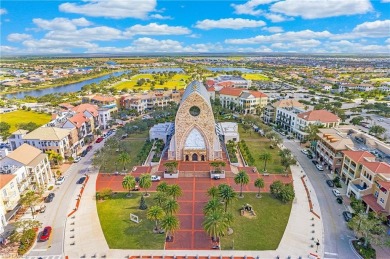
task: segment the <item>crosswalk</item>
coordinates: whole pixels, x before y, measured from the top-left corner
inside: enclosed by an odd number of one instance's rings
[[[27,256],[26,259],[64,259],[64,256],[60,255],[47,255],[43,256]]]
[[[338,254],[337,253],[325,252],[324,253],[324,259],[336,259],[338,258]]]

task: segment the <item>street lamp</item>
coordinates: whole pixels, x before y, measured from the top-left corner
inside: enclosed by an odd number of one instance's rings
[[[318,252],[318,248],[320,245],[320,243],[318,239],[317,238],[316,247],[316,254]]]

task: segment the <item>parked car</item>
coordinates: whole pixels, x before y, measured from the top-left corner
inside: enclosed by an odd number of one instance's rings
[[[87,177],[81,177],[77,182],[77,184],[83,184],[86,178]]]
[[[85,157],[88,152],[87,150],[84,150],[81,154],[80,156],[83,157]]]
[[[316,167],[319,171],[323,171],[324,170],[322,166],[323,165],[317,164],[316,163]]]
[[[342,214],[346,222],[348,222],[352,219],[353,215],[352,213],[348,211],[344,211]]]
[[[105,139],[103,137],[99,137],[96,141],[96,143],[99,143],[103,141]]]
[[[315,165],[319,164],[319,162],[315,160],[312,160],[312,163]]]
[[[59,176],[61,177],[58,177],[55,183],[56,185],[60,185],[64,182],[65,178],[64,176]]]
[[[52,231],[52,227],[48,226],[46,226],[43,230],[39,239],[39,241],[43,242],[48,240],[50,237]]]
[[[49,194],[44,200],[45,203],[49,203],[52,202],[55,196],[55,194],[53,193],[49,193]]]
[[[161,177],[156,175],[151,175],[151,181],[160,181],[161,179]]]
[[[81,157],[79,156],[78,156],[74,159],[74,163],[77,163],[81,161]]]
[[[307,149],[302,149],[301,152],[306,155],[310,154],[309,153]]]
[[[336,198],[337,203],[342,204],[343,202],[343,198],[341,196]]]
[[[87,152],[88,152],[92,150],[92,146],[90,145],[86,148]]]
[[[336,189],[332,189],[333,194],[337,197],[340,197],[341,195],[340,191]]]
[[[219,180],[220,178],[220,176],[218,175],[214,175],[213,179],[215,180]]]
[[[334,187],[334,182],[331,180],[326,180],[327,185],[330,187]]]
[[[309,159],[313,159],[314,158],[312,154],[308,154],[307,156]]]

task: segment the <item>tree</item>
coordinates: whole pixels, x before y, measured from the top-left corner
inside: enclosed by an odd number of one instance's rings
[[[285,169],[286,173],[289,166],[297,163],[296,159],[294,157],[290,156],[285,156],[287,157],[282,157],[281,161],[282,167],[283,165],[285,167],[284,171]]]
[[[145,190],[145,196],[148,196],[148,192],[147,191],[151,186],[152,185],[151,178],[149,174],[141,174],[139,182],[139,186]]]
[[[352,196],[351,198],[351,202],[350,205],[353,210],[355,214],[364,213],[366,209],[361,199],[356,199],[356,198]]]
[[[279,151],[279,156],[283,157],[281,158],[286,157],[291,157],[292,155],[292,154],[291,150],[286,148],[287,149],[283,149]]]
[[[270,186],[270,190],[271,194],[277,198],[279,198],[279,195],[281,191],[283,188],[283,184],[282,182],[278,180],[279,181],[274,181]]]
[[[204,214],[207,215],[216,211],[222,211],[222,205],[219,199],[215,198],[210,199],[205,205],[203,209]]]
[[[125,167],[128,162],[130,161],[130,157],[128,153],[126,152],[121,152],[119,155],[117,161],[118,159],[118,162],[122,163],[123,167],[124,172],[126,169],[126,167]]]
[[[255,180],[254,185],[254,186],[258,188],[258,192],[257,197],[260,198],[261,196],[260,192],[261,188],[264,188],[265,182],[264,184],[264,179],[260,178],[259,178]]]
[[[218,196],[219,192],[218,188],[215,186],[210,187],[207,191],[207,195],[212,198],[214,198]]]
[[[49,161],[53,164],[57,165],[61,162],[63,161],[63,157],[58,153],[53,150],[50,150],[46,151],[46,153],[48,156]]]
[[[158,206],[162,207],[163,205],[167,200],[166,194],[160,191],[156,191],[158,192],[154,195],[153,199],[157,204]]]
[[[221,184],[218,186],[219,194],[220,198],[221,198],[225,205],[224,212],[227,212],[227,208],[230,203],[235,199],[236,199],[236,193],[231,186],[230,186],[226,184]]]
[[[249,182],[249,178],[248,174],[244,171],[242,170],[241,169],[235,177],[234,176],[234,181],[236,184],[240,184],[240,197],[243,197],[242,188],[243,190],[243,185],[247,185]]]
[[[34,206],[38,204],[40,196],[33,191],[32,190],[28,190],[20,199],[20,201],[19,201],[22,206],[27,208],[28,206],[30,209],[34,220],[34,212],[35,214]]]
[[[369,131],[370,134],[374,134],[374,136],[378,138],[387,131],[386,130],[384,127],[383,127],[379,125],[375,125],[371,127]]]
[[[131,190],[133,190],[136,186],[136,182],[134,177],[130,175],[128,175],[124,177],[122,181],[122,186],[123,188],[128,190],[129,192],[129,197],[131,194]]]
[[[10,124],[9,124],[5,122],[0,122],[0,135],[4,141],[6,139],[12,134],[9,131],[10,127],[11,128]]]
[[[26,123],[20,123],[16,125],[18,129],[28,130],[26,131],[30,132],[38,128],[39,126],[39,125],[33,122],[30,122]]]
[[[362,116],[357,116],[353,118],[352,118],[350,122],[354,125],[359,125],[363,120],[364,122],[364,117]]]
[[[267,161],[269,161],[273,158],[272,157],[271,153],[267,152],[265,152],[261,154],[260,155],[259,159],[264,161],[264,167],[263,171],[267,171],[266,170]]]
[[[168,199],[165,203],[163,208],[165,212],[167,215],[171,215],[177,212],[179,208],[179,205],[177,201],[176,200]]]
[[[227,222],[224,217],[224,213],[220,211],[214,211],[207,215],[206,216],[202,224],[204,229],[208,235],[212,237],[213,240],[217,240],[218,241],[220,237],[224,235],[226,230],[227,230],[228,226]]]
[[[35,231],[32,230],[34,229],[42,227],[42,223],[36,220],[21,220],[14,223],[14,229],[11,234],[9,238],[10,242],[13,243],[30,244],[32,240],[30,239],[35,237]],[[30,232],[33,231],[34,235],[26,235],[27,232]]]
[[[317,133],[319,133],[319,126],[314,124],[310,124],[306,127],[305,132],[308,133],[307,139],[310,141],[316,140],[318,138]]]
[[[141,196],[139,209],[142,210],[146,210],[148,207],[145,200],[144,196]]]
[[[167,239],[169,240],[173,240],[173,236],[175,231],[178,229],[179,229],[180,223],[176,216],[172,215],[166,215],[161,221],[161,226],[163,230],[167,233]]]
[[[159,206],[152,206],[147,212],[147,218],[150,220],[154,220],[155,222],[155,231],[158,231],[159,227],[158,224],[160,219],[161,220],[164,216],[164,210]]]
[[[293,200],[295,197],[295,193],[292,185],[290,184],[285,184],[281,190],[279,194],[279,196],[280,200],[284,203],[286,203]]]
[[[248,124],[244,124],[246,123],[242,124],[242,126],[245,132],[245,133],[252,127]]]
[[[166,193],[169,187],[169,185],[165,182],[161,182],[157,185],[156,190],[159,192]]]
[[[385,227],[382,223],[381,219],[375,215],[371,215],[363,212],[360,212],[353,217],[349,223],[348,221],[348,226],[352,228],[355,232],[355,233],[364,237],[364,246],[367,247],[370,242],[378,243],[381,237],[385,232]]]
[[[177,184],[174,184],[169,186],[166,193],[170,196],[175,200],[182,195],[182,191],[181,187]]]

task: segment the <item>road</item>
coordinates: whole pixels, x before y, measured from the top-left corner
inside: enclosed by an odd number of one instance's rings
[[[103,140],[100,144],[93,144],[93,148],[86,156],[82,158],[80,162],[72,164],[67,171],[63,174],[65,177],[65,181],[60,185],[55,185],[55,188],[51,191],[55,193],[55,197],[51,203],[45,203],[47,207],[45,213],[41,213],[35,218],[43,223],[40,232],[46,226],[52,226],[53,231],[49,240],[45,242],[37,242],[27,257],[32,259],[41,257],[46,259],[51,258],[62,258],[64,239],[64,227],[67,219],[67,215],[72,211],[76,203],[76,199],[80,189],[81,185],[77,184],[76,183],[78,179],[88,172],[94,152],[105,144]],[[50,192],[47,190],[46,195]]]
[[[311,182],[313,187],[316,191],[317,196],[321,211],[324,229],[324,243],[325,258],[358,258],[354,253],[350,246],[349,242],[354,236],[352,231],[348,229],[341,213],[347,209],[345,205],[341,205],[336,202],[336,198],[333,194],[332,189],[325,183],[328,178],[326,171],[319,172],[312,162],[302,153],[298,141],[284,139],[284,144],[286,148],[290,149],[306,173]]]

